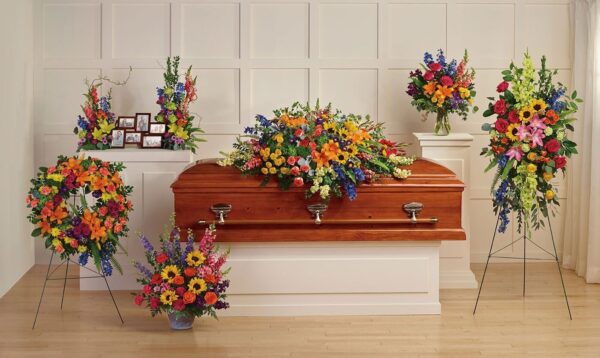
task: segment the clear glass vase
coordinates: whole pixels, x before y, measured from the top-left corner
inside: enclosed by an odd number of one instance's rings
[[[168,313],[168,317],[171,329],[176,330],[186,330],[192,328],[194,322],[195,316],[190,314],[179,313],[171,312],[173,313]]]
[[[436,123],[434,129],[434,134],[440,136],[446,136],[450,134],[451,128],[448,116],[448,113],[444,111],[438,111],[437,114],[436,119]]]

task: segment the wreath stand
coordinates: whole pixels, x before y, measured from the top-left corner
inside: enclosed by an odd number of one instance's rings
[[[499,213],[495,227],[485,267],[479,289],[473,312],[473,315],[475,315],[480,297],[489,262],[491,258],[514,259],[523,261],[523,297],[525,296],[526,284],[526,260],[547,260],[544,258],[539,258],[527,257],[526,246],[528,241],[552,257],[556,262],[562,286],[564,296],[570,320],[572,320],[572,316],[565,286],[557,252],[553,233],[549,216],[547,219],[548,227],[550,231],[554,252],[553,254],[533,241],[531,237],[527,237],[528,229],[528,223],[524,222],[523,236],[507,245],[499,249],[492,252],[497,231],[500,219],[500,213]],[[512,245],[521,240],[523,240],[523,257],[499,256],[497,254]]]
[[[32,328],[33,330],[36,324],[47,283],[52,280],[64,280],[61,301],[61,311],[63,307],[67,279],[80,279],[99,278],[103,278],[105,282],[111,298],[121,322],[121,324],[125,324],[106,277],[103,271],[101,272],[91,269],[85,266],[79,266],[95,274],[94,276],[68,276],[69,262],[79,265],[79,263],[74,261],[70,258],[64,259],[51,273],[50,270],[55,253],[53,250],[52,253],[45,278],[37,309]],[[64,277],[51,277],[61,266],[66,263],[65,273]]]

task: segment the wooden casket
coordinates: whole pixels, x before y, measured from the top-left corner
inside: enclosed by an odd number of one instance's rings
[[[292,188],[287,191],[280,190],[274,181],[261,188],[261,177],[242,177],[236,168],[219,166],[213,161],[199,161],[186,168],[172,185],[175,201],[176,223],[183,229],[191,228],[198,234],[210,223],[217,223],[218,240],[224,242],[342,241],[448,240],[465,240],[465,234],[461,224],[461,196],[465,186],[450,170],[431,161],[420,159],[408,168],[413,173],[406,181],[386,178],[369,185],[361,185],[358,189],[358,198],[354,200],[332,198],[328,203],[320,203],[319,198],[307,200],[305,196],[305,188]]]
[[[199,161],[187,167],[172,185],[175,203],[176,223],[184,232],[190,227],[199,238],[209,224],[216,223],[218,242],[230,249],[231,285],[227,295],[232,307],[224,315],[274,315],[439,314],[441,310],[439,299],[439,249],[441,240],[465,240],[465,233],[461,226],[461,200],[464,184],[448,169],[431,161],[419,158],[409,168],[413,174],[406,180],[385,179],[357,188],[357,200],[332,198],[325,206],[318,198],[306,200],[304,187],[281,191],[274,181],[261,188],[261,177],[243,177],[236,168],[221,167],[211,160]]]

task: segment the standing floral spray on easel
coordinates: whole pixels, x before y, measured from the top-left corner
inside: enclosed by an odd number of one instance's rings
[[[459,64],[456,60],[446,61],[443,50],[439,49],[435,61],[431,53],[425,53],[421,68],[410,72],[410,81],[406,93],[412,97],[411,103],[418,111],[423,112],[423,120],[426,120],[429,113],[436,113],[436,122],[434,133],[441,136],[450,134],[451,128],[448,118],[449,113],[458,113],[465,121],[473,103],[473,99],[476,94],[473,83],[475,72],[473,68],[467,68],[468,54],[466,50],[463,58]],[[473,106],[473,114],[478,110],[477,106]]]
[[[496,87],[500,97],[489,104],[487,110],[483,113],[484,117],[494,117],[496,122],[483,124],[482,129],[490,133],[490,145],[482,149],[482,155],[491,159],[486,171],[497,168],[492,186],[494,210],[500,217],[499,232],[504,232],[509,222],[509,212],[516,210],[520,231],[523,223],[532,225],[536,229],[544,225],[539,214],[548,217],[549,207],[559,204],[556,198],[556,193],[551,181],[559,170],[565,173],[567,159],[577,152],[575,143],[567,138],[567,131],[574,131],[572,123],[576,118],[572,116],[578,109],[577,103],[582,102],[575,91],[569,96],[565,96],[567,88],[560,83],[555,84],[552,77],[558,72],[546,69],[546,58],[542,56],[540,69],[535,71],[530,55],[525,53],[522,68],[511,62],[509,69],[502,71],[503,81]]]
[[[115,114],[111,110],[112,89],[109,89],[106,96],[98,96],[99,89],[105,81],[120,86],[126,84],[131,73],[131,67],[126,80],[119,82],[113,82],[108,77],[104,76],[96,78],[90,84],[86,78],[85,83],[88,89],[84,95],[86,99],[85,103],[81,106],[84,116],[79,115],[77,125],[73,131],[79,138],[77,147],[77,151],[86,150],[103,150],[111,148],[112,135],[112,131],[116,126]]]
[[[163,135],[162,147],[173,150],[191,149],[194,154],[197,147],[196,143],[205,141],[195,135],[199,133],[204,133],[201,129],[194,126],[193,121],[195,117],[190,114],[189,107],[190,103],[197,99],[196,87],[196,78],[191,76],[191,65],[187,70],[184,76],[184,82],[179,81],[179,66],[180,58],[177,56],[173,58],[168,57],[166,70],[163,76],[165,83],[164,87],[157,89],[158,100],[155,102],[160,105],[160,111],[155,117],[156,122],[167,124],[167,132]]]

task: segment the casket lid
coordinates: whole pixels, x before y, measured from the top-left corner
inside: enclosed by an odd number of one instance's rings
[[[188,165],[171,186],[174,192],[188,192],[198,190],[223,190],[234,189],[238,191],[255,190],[260,187],[263,176],[243,176],[237,168],[231,167],[223,167],[216,164],[217,159],[204,159]],[[419,158],[412,165],[403,167],[411,171],[411,175],[407,179],[399,180],[392,178],[383,178],[373,183],[360,185],[359,191],[378,191],[389,189],[398,190],[404,188],[411,190],[418,188],[425,189],[430,191],[438,189],[445,191],[464,191],[464,185],[451,170],[431,160]],[[261,188],[262,192],[278,191],[276,180],[271,180],[267,185]],[[290,188],[290,191],[303,191],[307,188]]]

